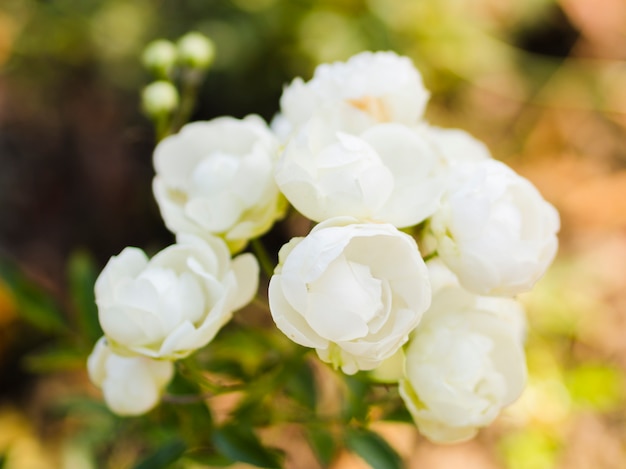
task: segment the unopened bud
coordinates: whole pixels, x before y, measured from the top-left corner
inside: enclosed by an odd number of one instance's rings
[[[162,39],[154,40],[146,46],[142,55],[142,63],[147,69],[159,76],[167,76],[172,67],[174,66],[177,60],[177,50],[175,45],[170,41]]]
[[[178,58],[180,63],[185,66],[198,69],[206,69],[213,63],[215,55],[215,45],[209,38],[198,32],[190,32],[180,38],[177,44],[178,48]]]
[[[179,101],[179,97],[177,89],[170,82],[164,81],[156,81],[145,87],[142,92],[142,106],[145,113],[150,117],[154,117],[169,113],[177,108]]]

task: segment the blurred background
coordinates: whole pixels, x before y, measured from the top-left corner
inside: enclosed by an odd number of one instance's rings
[[[298,75],[308,79],[317,63],[344,59],[362,50],[393,50],[412,57],[432,95],[426,118],[434,125],[463,128],[487,143],[493,154],[530,179],[559,210],[562,218],[561,245],[557,261],[531,294],[525,296],[530,322],[528,345],[529,384],[523,398],[474,441],[449,448],[428,444],[408,425],[381,424],[376,427],[406,459],[408,467],[485,469],[626,468],[626,2],[618,0],[335,0],[2,0],[0,7],[0,468],[126,467],[142,448],[132,441],[109,443],[106,461],[94,456],[115,427],[111,416],[92,404],[100,395],[87,381],[83,362],[100,333],[94,319],[92,281],[108,259],[129,244],[153,252],[174,241],[162,223],[151,194],[153,126],[140,112],[139,91],[151,80],[138,60],[144,45],[156,38],[176,39],[191,29],[206,33],[217,45],[217,59],[203,86],[193,120],[256,113],[269,120],[277,110],[283,85]],[[346,452],[333,462],[335,468],[368,467]]]

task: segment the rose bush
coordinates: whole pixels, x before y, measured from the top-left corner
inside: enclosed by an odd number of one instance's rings
[[[543,274],[554,258],[558,245],[557,233],[560,225],[558,213],[553,206],[544,200],[533,185],[504,164],[494,160],[487,159],[476,163],[455,166],[448,191],[443,198],[441,207],[430,219],[429,244],[458,277],[460,282],[466,289],[479,294],[502,295],[513,295],[530,290],[535,283]]]
[[[229,117],[223,117],[205,122],[195,122],[184,126],[179,133],[166,138],[157,145],[154,154],[155,177],[153,183],[153,191],[166,225],[172,232],[209,233],[223,237],[233,253],[239,251],[252,239],[267,231],[277,219],[283,216],[286,206],[284,199],[278,190],[273,175],[274,162],[278,155],[278,142],[263,120],[257,116],[249,116],[241,120]]]
[[[231,317],[233,312],[248,303],[256,294],[259,269],[256,259],[250,254],[242,254],[231,261],[227,246],[221,239],[213,237],[202,239],[192,235],[181,234],[177,238],[177,243],[162,250],[149,260],[142,250],[135,248],[126,248],[118,256],[112,257],[96,281],[95,291],[100,323],[112,349],[121,355],[143,355],[155,358],[181,358],[211,341],[218,331]]]
[[[399,231],[389,224],[361,224],[350,218],[334,218],[318,225],[304,238],[295,238],[281,249],[279,265],[271,279],[269,289],[270,310],[277,327],[292,340],[303,346],[315,348],[319,357],[349,374],[374,368],[396,352],[419,322],[423,313],[429,307],[431,292],[426,268],[413,238]]]
[[[96,344],[87,362],[87,367],[90,378],[95,385],[102,389],[105,401],[110,409],[117,414],[126,416],[139,415],[147,412],[159,403],[162,391],[172,378],[174,373],[174,368],[172,362],[144,357],[126,357],[115,354],[108,346],[104,336]]]
[[[490,424],[505,406],[517,399],[522,392],[526,379],[526,369],[523,345],[525,322],[521,306],[515,300],[508,298],[482,297],[472,294],[453,284],[447,284],[434,293],[432,304],[412,336],[405,350],[404,377],[399,384],[400,394],[419,428],[420,432],[433,441],[443,443],[459,442],[472,438],[480,428]]]

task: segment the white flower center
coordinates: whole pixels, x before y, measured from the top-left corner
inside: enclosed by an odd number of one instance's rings
[[[383,292],[382,282],[378,279],[373,277],[368,266],[349,261],[343,256],[334,261],[320,278],[309,285],[309,306],[305,315],[308,322],[315,331],[323,337],[335,342],[353,340],[367,335],[370,331],[369,323],[385,312],[381,299]]]
[[[120,300],[135,310],[134,320],[141,328],[145,335],[145,343],[161,340],[184,321],[195,323],[203,318],[205,307],[205,301],[202,288],[195,277],[187,271],[179,275],[174,270],[160,267],[153,267],[145,270],[137,278],[120,291]]]
[[[214,196],[230,189],[233,180],[240,166],[240,161],[238,157],[223,153],[214,153],[207,157],[196,166],[191,176],[189,193],[195,196],[208,197]]]

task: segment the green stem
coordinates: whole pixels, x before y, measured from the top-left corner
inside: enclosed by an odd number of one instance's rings
[[[259,238],[256,238],[251,241],[251,245],[254,252],[257,257],[262,269],[267,277],[271,278],[274,273],[274,264],[269,255],[265,247],[262,243]]]
[[[203,80],[204,75],[205,74],[197,70],[182,70],[181,96],[180,105],[171,123],[170,129],[170,133],[177,133],[183,125],[187,123],[195,107],[196,101],[200,86]]]

